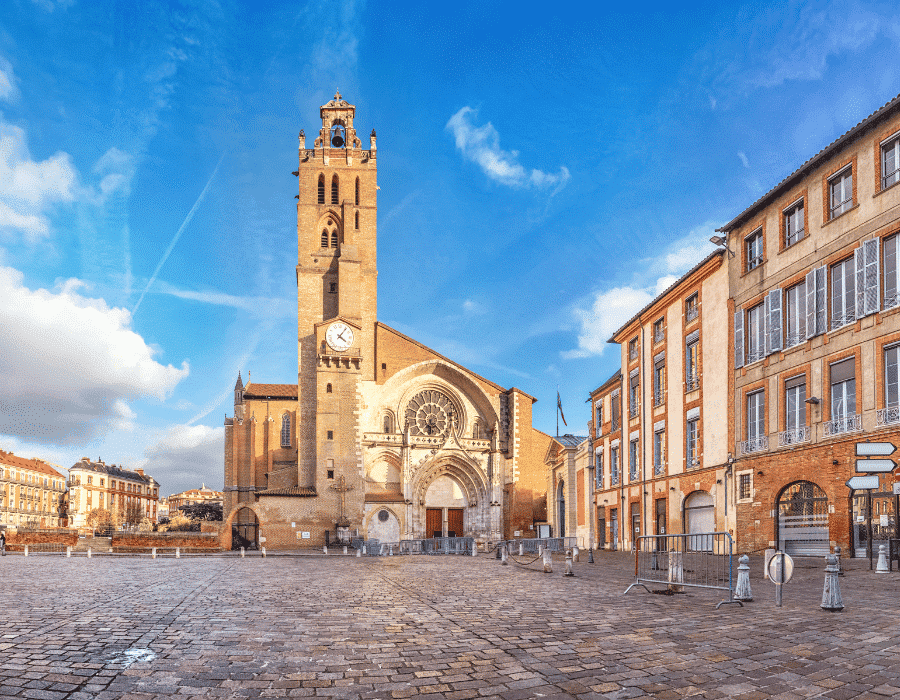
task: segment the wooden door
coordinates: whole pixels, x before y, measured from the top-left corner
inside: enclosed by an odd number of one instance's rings
[[[442,536],[442,509],[438,508],[428,508],[426,512],[426,537],[430,538]]]
[[[463,509],[451,508],[448,511],[448,531],[447,533],[448,537],[460,537],[464,536],[463,531]]]

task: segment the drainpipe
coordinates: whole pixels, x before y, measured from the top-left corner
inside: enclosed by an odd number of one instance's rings
[[[641,470],[642,482],[641,486],[642,494],[642,534],[647,535],[647,498],[646,453],[647,447],[645,439],[647,434],[646,425],[648,411],[646,402],[643,402],[641,409],[642,419],[639,425],[639,437],[642,455],[641,464]],[[643,321],[639,315],[640,333],[640,350],[641,354],[640,373],[640,382],[642,399],[646,397],[647,386],[644,384],[647,376],[645,369],[647,352],[645,352],[644,337],[644,326]]]

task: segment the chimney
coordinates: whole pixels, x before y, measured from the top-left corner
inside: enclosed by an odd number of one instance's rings
[[[144,475],[144,470],[140,468],[139,468],[135,470],[137,474],[138,474],[143,477]]]

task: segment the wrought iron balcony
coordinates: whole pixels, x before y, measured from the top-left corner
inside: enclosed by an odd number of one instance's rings
[[[620,480],[620,476],[618,471],[617,469],[612,471],[611,476],[611,485],[618,485]]]
[[[692,391],[700,388],[700,378],[699,373],[687,374],[685,381],[686,387],[686,391]]]
[[[835,330],[854,322],[856,319],[855,310],[849,310],[844,315],[833,315],[831,321],[830,329]]]
[[[664,404],[665,400],[665,392],[661,389],[655,389],[653,397],[654,402],[654,406],[660,406]]]
[[[654,476],[660,476],[664,474],[664,464],[661,462],[656,462],[654,465]]]
[[[634,360],[638,359],[638,355],[639,355],[637,347],[632,347],[630,348],[629,349],[629,358],[630,360]]]
[[[784,431],[779,434],[779,447],[789,446],[802,443],[809,441],[811,434],[810,426],[802,426],[798,428]]]
[[[876,416],[876,422],[878,426],[889,425],[900,423],[900,406],[895,406],[877,410]]]
[[[744,441],[740,442],[740,448],[741,454],[749,454],[767,450],[769,446],[767,436],[762,436]]]
[[[634,418],[638,417],[639,413],[639,405],[636,401],[629,406],[629,417]]]
[[[797,332],[788,332],[785,339],[785,349],[787,349],[801,344],[806,341],[806,336],[805,331],[799,331]]]
[[[662,343],[665,339],[665,331],[663,328],[659,328],[654,331],[654,335],[653,337],[654,343]]]
[[[699,314],[699,306],[689,306],[686,310],[686,322],[690,322],[697,318]]]
[[[747,350],[746,364],[750,364],[754,362],[759,361],[765,358],[765,352],[764,348],[752,348]]]
[[[861,431],[861,414],[856,414],[838,418],[824,423],[824,436],[831,436],[851,432]]]
[[[629,472],[629,478],[630,482],[635,482],[638,478],[638,470],[637,465],[630,465]]]

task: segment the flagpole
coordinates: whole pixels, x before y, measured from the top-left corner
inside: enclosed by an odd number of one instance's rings
[[[559,436],[559,430],[558,426],[559,418],[559,384],[557,387],[558,401],[557,400],[556,420],[556,436]]]

